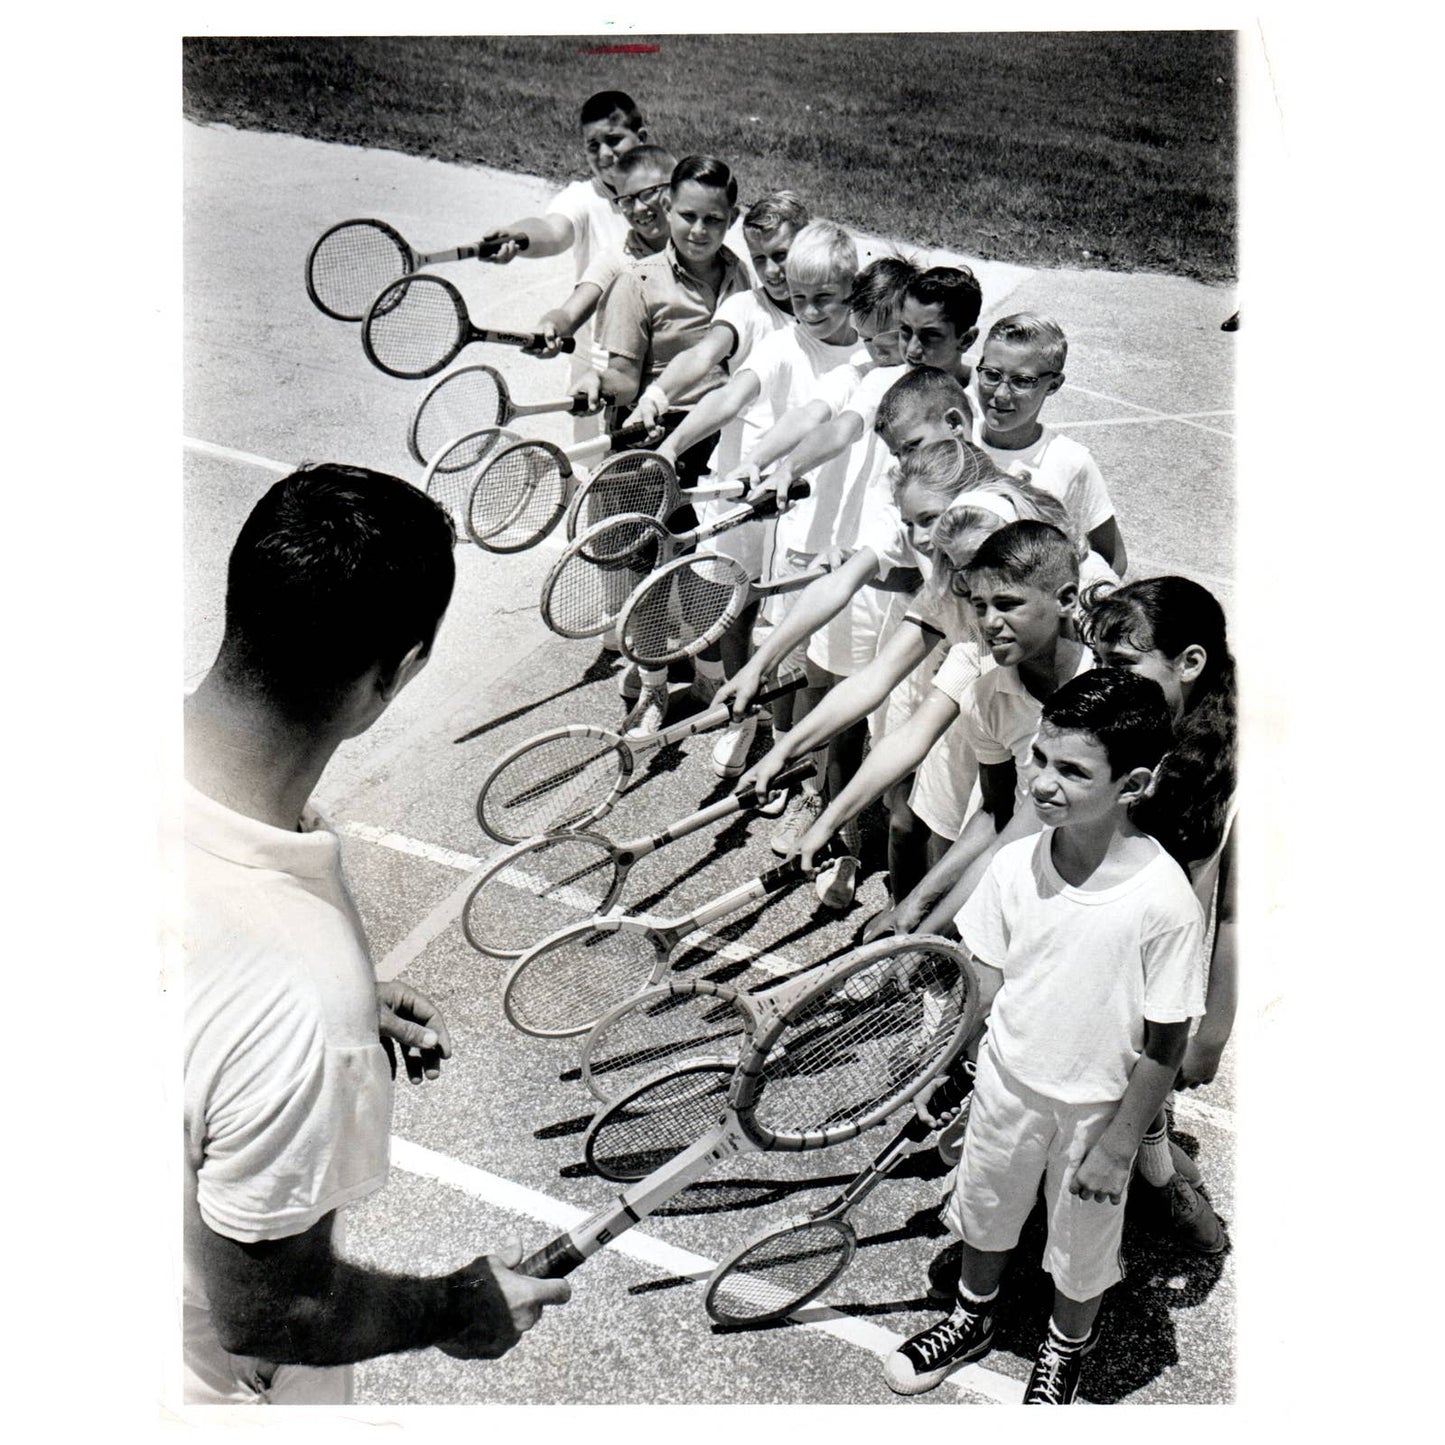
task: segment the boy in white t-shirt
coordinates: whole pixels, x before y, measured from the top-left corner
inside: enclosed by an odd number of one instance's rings
[[[915,1335],[884,1361],[887,1384],[898,1393],[919,1394],[991,1349],[1000,1279],[1042,1183],[1049,1222],[1044,1266],[1055,1282],[1051,1319],[1025,1389],[1024,1404],[1069,1404],[1076,1395],[1084,1356],[1095,1346],[1102,1294],[1121,1278],[1122,1205],[1144,1131],[1170,1093],[1187,1043],[1190,1022],[1204,1011],[1203,917],[1186,875],[1157,842],[1131,823],[1128,809],[1149,791],[1155,767],[1173,742],[1170,711],[1158,683],[1120,670],[1102,668],[1065,683],[1046,701],[1033,749],[1029,799],[1045,831],[1002,850],[956,922],[974,961],[989,1014],[955,1186],[944,1217],[963,1242],[957,1302],[951,1314]]]
[[[1019,313],[997,320],[989,329],[971,389],[976,418],[973,439],[1003,468],[1016,475],[1028,475],[1035,485],[1063,501],[1092,546],[1121,578],[1126,574],[1127,558],[1114,507],[1098,467],[1087,448],[1041,423],[1038,418],[1045,401],[1064,384],[1067,341],[1062,329],[1051,319],[1028,313]]]

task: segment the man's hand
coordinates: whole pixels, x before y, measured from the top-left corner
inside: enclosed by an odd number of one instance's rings
[[[1119,1204],[1126,1190],[1134,1162],[1133,1154],[1122,1159],[1108,1149],[1105,1139],[1101,1138],[1090,1150],[1068,1181],[1068,1190],[1086,1200]]]
[[[1196,1035],[1187,1046],[1184,1059],[1173,1087],[1176,1091],[1195,1088],[1212,1083],[1217,1074],[1224,1047],[1224,1042],[1216,1044],[1205,1041]]]
[[[520,1243],[514,1239],[509,1241],[498,1253],[484,1257],[508,1307],[511,1325],[518,1337],[536,1324],[545,1305],[565,1303],[571,1296],[570,1285],[564,1280],[539,1279],[516,1273],[512,1267],[519,1263],[522,1255]],[[465,1359],[498,1358],[516,1343],[517,1339],[499,1340],[494,1325],[480,1324],[444,1342],[439,1342],[437,1348],[452,1356]],[[468,1270],[477,1270],[475,1262]]]
[[[381,1037],[394,1061],[393,1044],[399,1045],[409,1079],[413,1084],[440,1077],[442,1059],[451,1057],[451,1040],[439,1009],[424,995],[408,986],[395,981],[377,983],[378,1020]]]

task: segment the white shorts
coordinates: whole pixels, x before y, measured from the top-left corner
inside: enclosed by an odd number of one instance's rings
[[[773,519],[746,522],[699,543],[702,549],[735,559],[746,568],[750,577],[756,579],[761,576],[769,547]],[[705,525],[738,508],[742,504],[737,498],[709,498],[696,500],[693,505],[700,525]],[[715,473],[707,473],[700,480],[700,485],[710,485],[722,479]]]
[[[909,801],[910,808],[934,833],[954,841],[958,838],[966,821],[982,802],[978,786],[978,763],[969,740],[967,729],[961,718],[954,721],[928,752],[916,771]]]
[[[981,1051],[956,1183],[944,1212],[944,1222],[973,1248],[989,1253],[1012,1250],[1036,1200],[1042,1178],[1048,1217],[1048,1239],[1043,1262],[1058,1291],[1079,1303],[1096,1297],[1123,1278],[1120,1250],[1125,1205],[1084,1199],[1065,1188],[1065,1179],[1104,1132],[1120,1107],[1117,1101],[1071,1105],[1039,1094],[1013,1077],[998,1060],[990,1040]]]

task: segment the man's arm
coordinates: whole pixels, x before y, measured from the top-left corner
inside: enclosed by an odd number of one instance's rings
[[[331,1248],[332,1215],[328,1214],[305,1232],[282,1239],[244,1244],[203,1227],[202,1260],[205,1284],[218,1335],[225,1350],[283,1363],[337,1365],[448,1342],[454,1352],[477,1358],[496,1358],[511,1348],[548,1303],[563,1303],[571,1294],[566,1282],[539,1280],[514,1274],[498,1256],[482,1256],[450,1275],[432,1278],[389,1275],[338,1259]]]
[[[1112,1120],[1068,1181],[1070,1191],[1088,1200],[1118,1204],[1125,1193],[1136,1156],[1146,1130],[1161,1109],[1172,1088],[1187,1046],[1189,1021],[1161,1023],[1145,1019],[1144,1049],[1131,1071],[1126,1089]]]

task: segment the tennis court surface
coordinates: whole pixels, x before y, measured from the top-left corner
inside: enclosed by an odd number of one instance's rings
[[[475,794],[488,766],[516,741],[563,722],[617,723],[623,709],[596,643],[559,640],[542,625],[536,599],[559,539],[511,557],[458,549],[458,587],[431,663],[371,732],[342,748],[317,796],[342,833],[348,871],[382,974],[405,976],[443,1006],[457,1050],[440,1083],[398,1091],[390,1185],[347,1215],[347,1252],[383,1267],[442,1273],[513,1235],[531,1249],[617,1192],[582,1166],[582,1135],[596,1103],[577,1079],[577,1041],[530,1039],[508,1026],[499,1004],[504,967],[469,948],[457,920],[477,871],[500,850],[476,825]],[[302,278],[307,248],[328,225],[350,216],[380,216],[423,250],[455,245],[544,205],[553,188],[537,180],[295,138],[186,126],[185,679],[207,667],[219,637],[225,556],[243,517],[272,481],[301,459],[350,461],[422,479],[405,446],[406,419],[425,384],[388,379],[365,361],[357,328],[326,319],[308,303]],[[861,1244],[851,1269],[797,1320],[751,1330],[721,1330],[703,1313],[702,1284],[716,1262],[757,1230],[826,1202],[883,1142],[883,1130],[847,1146],[808,1155],[748,1155],[619,1239],[573,1276],[574,1296],[500,1362],[464,1363],[431,1351],[361,1365],[360,1406],[503,1403],[894,1403],[877,1359],[938,1313],[924,1298],[928,1266],[947,1241],[932,1219],[944,1172],[931,1152],[903,1165],[852,1217]],[[1011,310],[1051,312],[1070,334],[1069,382],[1044,415],[1093,449],[1115,498],[1135,577],[1179,571],[1233,604],[1233,338],[1218,326],[1235,308],[1233,293],[1167,277],[1026,270],[979,262],[987,321]],[[1084,1374],[1084,1400],[1220,1404],[1234,1398],[1234,1257],[1191,1257],[1132,1224],[1125,1233],[1127,1279],[1105,1303],[1107,1332]],[[806,885],[737,918],[674,956],[681,974],[750,984],[845,950],[885,892],[873,872],[844,916],[822,910]],[[628,906],[672,917],[771,866],[768,819],[709,828],[639,863],[622,896]],[[1009,1279],[996,1351],[918,1402],[1017,1402],[1048,1306],[1038,1240],[1028,1234]],[[721,795],[705,737],[662,752],[599,829],[616,840],[647,833]],[[466,263],[445,268],[481,324],[522,328],[571,289],[571,260],[566,257],[495,268]],[[1199,1152],[1219,1215],[1233,1227],[1233,1058],[1216,1084],[1178,1100],[1177,1132]],[[521,403],[564,395],[566,362],[536,362],[504,347],[474,346],[461,359],[497,365]],[[545,416],[518,423],[524,434],[570,440],[570,422]]]

